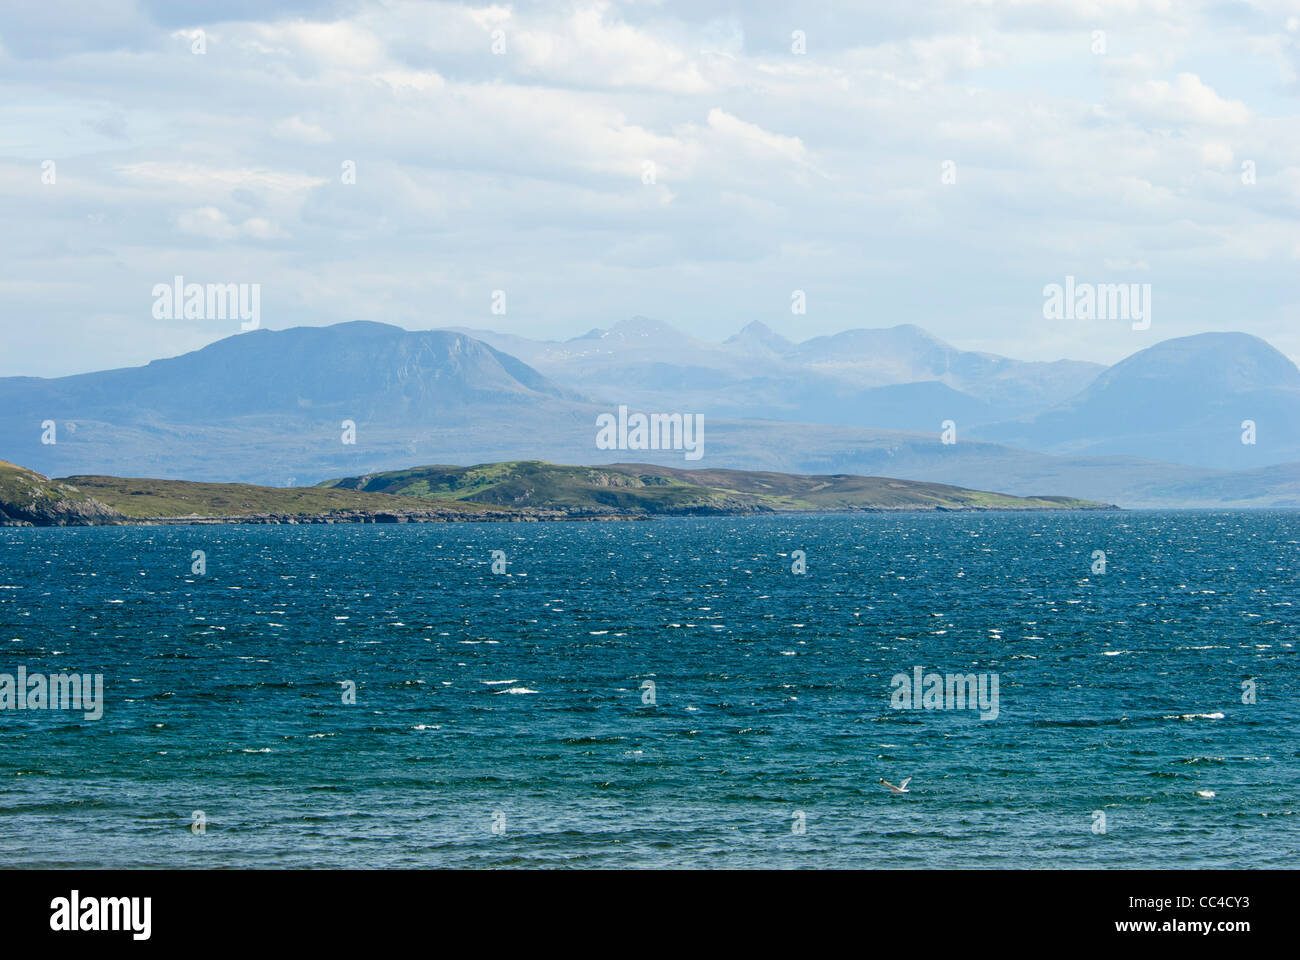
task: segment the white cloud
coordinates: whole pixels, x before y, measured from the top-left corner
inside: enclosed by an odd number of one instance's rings
[[[1253,119],[1252,110],[1242,102],[1223,98],[1193,73],[1186,72],[1178,74],[1174,82],[1154,80],[1128,86],[1125,96],[1130,106],[1151,122],[1162,124],[1195,123],[1220,126],[1244,126]]]
[[[252,217],[239,224],[232,223],[225,213],[215,207],[208,206],[182,212],[177,219],[177,226],[183,233],[215,240],[233,240],[239,238],[250,238],[262,240],[280,238],[282,233],[272,222],[264,218]]]
[[[116,169],[128,178],[180,186],[189,189],[199,190],[217,188],[226,189],[242,187],[250,187],[282,192],[301,191],[325,183],[324,179],[278,171],[254,168],[237,169],[207,167],[199,164],[158,161],[145,161],[119,165]]]
[[[434,71],[389,70],[372,75],[373,79],[396,93],[429,94],[443,90],[446,84],[444,79]]]
[[[1201,145],[1201,156],[1206,166],[1222,170],[1232,166],[1234,159],[1233,149],[1230,144],[1222,142],[1206,142]]]
[[[320,65],[347,70],[363,70],[374,66],[382,61],[385,55],[384,45],[372,32],[360,23],[342,20],[329,23],[294,21],[258,26],[255,32],[256,37],[271,50],[287,50],[296,55],[305,57]]]
[[[680,44],[610,18],[608,2],[578,7],[566,21],[547,25],[542,29],[518,28],[510,35],[514,48],[524,60],[524,70],[533,75],[559,81],[582,80],[612,87],[641,87],[688,94],[704,93],[715,87],[704,75],[697,51],[689,52]]]
[[[803,167],[814,170],[820,174],[826,176],[812,164],[808,151],[800,138],[787,136],[766,131],[756,124],[744,121],[717,107],[708,112],[707,121],[710,128],[725,136],[756,146],[761,150],[779,155]]]
[[[331,142],[332,136],[317,124],[308,122],[298,116],[293,116],[279,121],[275,127],[276,135],[286,139],[306,143],[321,144]]]

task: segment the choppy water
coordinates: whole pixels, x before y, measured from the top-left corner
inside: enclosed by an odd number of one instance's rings
[[[1296,658],[1300,513],[1266,512],[719,518],[616,523],[0,530],[0,671],[103,673],[107,700],[101,721],[59,711],[0,711],[0,829],[9,864],[50,866],[1121,867],[1293,866],[1300,843],[1300,685]],[[892,710],[890,677],[922,668],[999,675],[999,717],[984,722],[971,710]],[[877,783],[912,776],[911,793],[895,797]],[[491,573],[491,550],[507,552],[508,575]],[[191,574],[191,551],[206,551],[207,575]],[[1109,555],[1104,576],[1088,570],[1095,549]],[[791,573],[792,550],[807,552],[807,574]],[[343,680],[357,684],[357,705],[343,704]],[[207,815],[206,834],[190,831],[194,810]],[[1242,703],[1245,680],[1256,681],[1257,703]],[[654,681],[656,704],[643,704],[643,681]],[[801,810],[807,832],[791,832]]]

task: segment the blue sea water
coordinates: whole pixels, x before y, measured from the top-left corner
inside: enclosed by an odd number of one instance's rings
[[[106,705],[100,721],[61,711],[0,711],[0,829],[8,865],[102,867],[1293,867],[1300,844],[1300,685],[1296,660],[1300,515],[1288,512],[1133,512],[691,518],[649,522],[324,526],[243,526],[0,530],[0,671],[103,673]],[[999,675],[998,718],[966,710],[897,710],[891,706],[891,677],[927,670]],[[877,781],[910,778],[910,793],[894,796]],[[206,552],[206,575],[191,573],[192,551]],[[492,550],[506,552],[507,574],[492,573]],[[1090,572],[1094,549],[1107,552],[1106,573]],[[806,551],[807,573],[791,572],[793,550]],[[356,683],[356,705],[343,703],[344,682]],[[1254,681],[1257,702],[1243,703],[1243,682]],[[643,703],[644,681],[654,681],[655,704]],[[201,809],[207,832],[190,829]]]

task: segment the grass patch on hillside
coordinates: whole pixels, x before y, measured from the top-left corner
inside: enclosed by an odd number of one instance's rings
[[[398,512],[412,509],[411,499],[391,495],[315,487],[265,487],[253,485],[97,476],[74,476],[64,480],[131,519],[154,519],[180,517],[226,517],[264,514],[304,516],[344,511]],[[465,513],[488,513],[488,508],[472,503],[452,508]]]

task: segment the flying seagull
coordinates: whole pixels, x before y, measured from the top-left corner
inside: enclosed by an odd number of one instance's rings
[[[901,785],[897,786],[881,778],[880,782],[889,788],[892,793],[899,794],[909,793],[908,786],[912,777],[908,777],[902,781]]]

